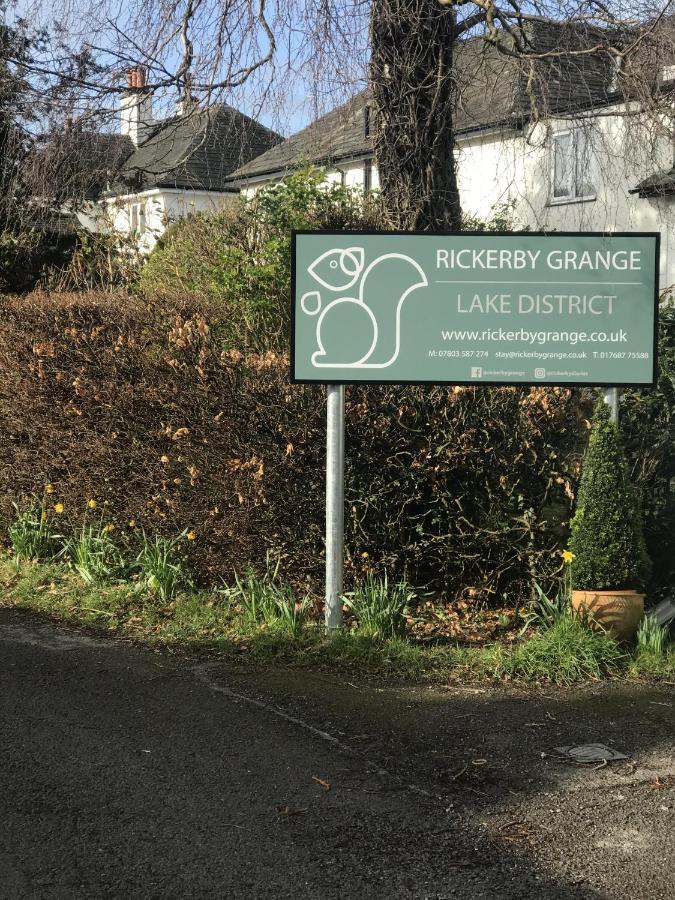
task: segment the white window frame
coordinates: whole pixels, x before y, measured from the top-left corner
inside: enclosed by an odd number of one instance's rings
[[[578,137],[583,133],[583,127],[568,127],[553,132],[551,145],[550,194],[549,205],[559,205],[596,200],[597,196],[594,190],[591,194],[578,194],[577,173]],[[572,184],[572,193],[566,196],[555,197],[556,169],[556,141],[560,138],[570,136],[572,141],[572,159],[573,163]]]

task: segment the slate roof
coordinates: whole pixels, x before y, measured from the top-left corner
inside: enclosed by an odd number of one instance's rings
[[[608,55],[588,54],[537,60],[534,81],[529,84],[522,62],[500,52],[481,38],[473,38],[458,46],[455,57],[457,96],[455,114],[455,128],[458,135],[497,127],[518,128],[532,116],[533,103],[549,114],[581,109],[612,100],[614,71]],[[366,137],[364,126],[364,107],[368,105],[370,95],[367,89],[275,147],[235,171],[230,181],[242,185],[249,179],[285,174],[305,163],[326,165],[348,159],[370,156],[373,152],[373,135]],[[544,22],[530,25],[530,44],[539,52],[560,49],[576,49],[597,45],[597,28]]]
[[[204,109],[195,109],[184,115],[164,120],[153,127],[148,136],[133,151],[123,163],[107,194],[111,195],[148,190],[154,188],[174,188],[215,191],[233,191],[232,185],[227,183],[227,177],[238,167],[258,156],[283,140],[281,136],[235,109],[224,104]]]
[[[337,163],[342,159],[373,155],[372,136],[366,137],[364,123],[364,111],[369,99],[369,91],[363,91],[348,101],[312,123],[302,130],[250,162],[238,168],[233,176],[234,180],[289,171],[306,163],[322,164]]]
[[[640,197],[661,197],[675,194],[675,165],[669,170],[655,173],[644,179],[628,192],[639,194]]]

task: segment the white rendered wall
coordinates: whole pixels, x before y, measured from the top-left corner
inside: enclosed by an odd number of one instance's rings
[[[551,201],[552,157],[549,138],[552,133],[575,125],[564,120],[537,126],[529,135],[501,138],[496,135],[462,141],[458,149],[458,176],[462,206],[465,213],[488,221],[500,205],[505,204],[511,208],[510,216],[514,227],[536,230],[579,231],[661,231],[661,285],[663,289],[675,284],[675,203],[671,200],[644,199],[630,192],[641,180],[659,170],[669,169],[672,163],[672,152],[668,138],[648,140],[638,131],[634,120],[618,115],[597,117],[594,121],[591,133],[592,150],[587,172],[595,190],[595,199]]]
[[[143,254],[149,253],[170,223],[191,214],[202,212],[213,213],[220,211],[227,205],[237,201],[237,194],[202,191],[168,190],[157,190],[148,191],[107,200],[107,229],[126,236],[135,231],[138,235],[137,250]],[[144,222],[140,217],[140,207],[144,208]]]
[[[325,183],[339,185],[343,183],[346,187],[355,188],[363,188],[365,175],[365,164],[363,159],[355,161],[348,161],[338,167],[328,168],[325,173]],[[263,177],[257,180],[250,180],[241,190],[242,196],[249,199],[261,189],[281,180],[280,178]],[[371,167],[371,189],[379,189],[379,179],[376,166],[372,162]]]

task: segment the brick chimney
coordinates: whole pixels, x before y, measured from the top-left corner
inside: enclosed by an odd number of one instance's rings
[[[127,88],[121,97],[120,111],[121,115],[121,133],[129,137],[136,146],[140,144],[153,121],[152,112],[152,94],[147,85],[145,67],[137,66],[127,71]]]

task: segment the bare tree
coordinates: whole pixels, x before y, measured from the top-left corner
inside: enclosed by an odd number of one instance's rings
[[[461,222],[456,149],[456,116],[468,98],[482,92],[485,102],[503,103],[502,80],[517,83],[522,104],[508,112],[512,120],[536,122],[561,112],[581,115],[592,106],[612,100],[612,114],[650,118],[652,130],[666,134],[671,128],[672,89],[657,74],[675,61],[673,25],[669,17],[674,0],[340,0],[152,0],[129,7],[114,0],[59,0],[60,5],[33,0],[36,20],[48,27],[47,10],[53,10],[61,24],[51,29],[53,39],[26,63],[27,78],[59,86],[64,113],[82,123],[100,120],[102,111],[112,114],[127,69],[141,64],[148,72],[148,86],[160,105],[175,93],[211,104],[216,98],[244,99],[253,115],[276,104],[280,130],[291,87],[299,85],[310,113],[369,82],[372,95],[375,150],[382,190],[394,226],[410,228],[458,228]],[[0,53],[7,64],[15,59],[6,46]]]
[[[574,115],[613,99],[612,115],[651,116],[651,122],[670,129],[672,93],[658,76],[665,66],[675,62],[674,28],[666,16],[673,3],[605,3],[600,0],[528,0],[372,0],[370,81],[379,125],[375,146],[381,182],[394,223],[403,228],[460,228],[461,218],[455,155],[455,115],[465,93],[483,92],[497,104],[504,99],[498,83],[505,78],[520,86],[525,106],[511,110],[512,119],[536,121],[557,113]]]

